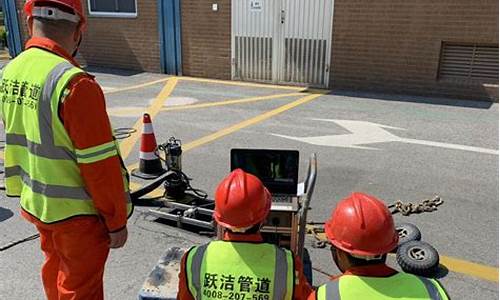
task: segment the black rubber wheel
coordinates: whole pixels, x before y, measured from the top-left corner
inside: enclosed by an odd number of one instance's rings
[[[310,285],[311,284],[312,286],[313,278],[312,264],[308,249],[304,248],[303,261],[303,271],[306,278]]]
[[[399,238],[398,246],[402,246],[401,245],[411,241],[420,241],[421,239],[421,233],[418,227],[410,223],[402,223],[396,225],[396,231],[398,232]]]
[[[439,255],[436,249],[429,244],[421,241],[410,241],[400,246],[397,251],[397,262],[405,272],[422,276],[432,276],[438,270],[439,262]]]

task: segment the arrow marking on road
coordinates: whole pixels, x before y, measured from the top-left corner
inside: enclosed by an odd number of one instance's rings
[[[298,137],[276,134],[272,135],[315,145],[334,147],[339,147],[372,150],[381,150],[377,148],[365,145],[389,142],[397,142],[437,147],[451,149],[490,154],[499,155],[499,151],[495,149],[484,148],[471,146],[431,141],[414,139],[402,138],[395,135],[384,129],[402,130],[406,129],[364,121],[321,119],[312,119],[318,121],[333,122],[352,133],[347,134],[331,135],[311,137]]]

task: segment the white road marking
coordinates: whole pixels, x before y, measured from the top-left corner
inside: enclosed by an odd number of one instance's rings
[[[404,130],[406,129],[395,127],[364,121],[342,120],[320,119],[312,119],[318,121],[333,122],[351,132],[350,134],[331,135],[311,137],[297,137],[275,134],[272,135],[298,141],[315,145],[334,147],[339,147],[372,150],[381,150],[377,148],[362,145],[364,145],[388,142],[397,142],[430,146],[451,149],[481,153],[499,155],[498,149],[493,149],[455,144],[415,139],[400,138],[384,129]]]
[[[112,91],[118,89],[114,87],[111,87],[101,86],[101,90],[102,89],[104,93]]]
[[[169,97],[165,104],[164,103],[164,107],[174,106],[178,106],[189,105],[196,103],[199,101],[198,99],[190,97]]]

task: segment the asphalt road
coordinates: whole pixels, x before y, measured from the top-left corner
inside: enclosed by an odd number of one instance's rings
[[[395,215],[397,222],[412,222],[421,229],[424,240],[432,244],[443,255],[498,268],[498,155],[469,149],[462,146],[470,146],[498,152],[498,104],[473,101],[461,101],[403,96],[393,96],[348,93],[323,95],[267,119],[255,119],[251,126],[236,127],[232,133],[203,144],[194,144],[183,154],[183,170],[193,178],[192,186],[206,190],[212,197],[216,184],[229,172],[229,150],[235,147],[300,149],[301,174],[305,173],[308,156],[314,152],[318,154],[319,174],[309,219],[313,221],[324,221],[338,201],[353,191],[361,191],[375,195],[389,203],[399,199],[406,201],[418,201],[439,194],[446,202],[436,212],[405,217]],[[186,247],[207,241],[205,237],[157,223],[143,213],[148,209],[138,207],[129,221],[130,239],[124,249],[112,251],[105,275],[105,292],[108,299],[135,299],[144,280],[162,253],[170,246]],[[154,127],[158,142],[163,142],[171,136],[179,138],[186,144],[305,97],[305,94],[244,103],[183,110],[160,111],[154,119]],[[166,83],[162,82],[136,89],[119,91],[124,88],[166,78],[158,74],[112,72],[98,72],[97,78],[107,93],[107,104],[113,127],[131,127],[152,102],[166,100],[157,98]],[[30,241],[0,252],[0,293],[2,299],[44,299],[38,271],[43,260],[38,241]],[[165,108],[181,104],[196,104],[281,94],[297,93],[291,90],[180,80],[164,104]],[[369,122],[398,128],[382,128],[401,140],[361,145],[372,149],[319,145],[277,136],[273,134],[305,138],[346,134],[351,133],[338,120]],[[498,283],[451,271],[440,276],[451,297],[457,299],[497,299]],[[0,246],[34,233],[34,228],[19,216],[18,201],[0,195]],[[311,252],[314,266],[330,274],[337,273],[328,250],[311,248],[312,239],[308,238],[306,246]],[[373,136],[374,126],[360,130],[361,136],[353,141],[362,143],[367,136]],[[128,166],[138,161],[138,147],[137,143],[127,159]],[[405,142],[400,139],[444,143],[439,147]],[[320,284],[328,279],[325,275],[314,271],[314,284]],[[323,138],[338,144],[337,137]],[[316,119],[337,120],[327,122]]]

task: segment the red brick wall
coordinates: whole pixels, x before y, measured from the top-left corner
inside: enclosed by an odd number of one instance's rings
[[[88,25],[80,51],[78,59],[81,63],[96,66],[160,72],[160,55],[158,25],[157,8],[157,1],[148,0],[146,1],[137,1],[137,10],[138,14],[137,18],[117,18],[89,16]],[[18,8],[22,9],[25,0],[17,0]],[[85,10],[88,14],[87,5],[88,1],[82,0]],[[26,28],[24,20],[20,25],[24,28]],[[24,31],[23,37],[26,38],[28,32]]]
[[[26,41],[28,37],[28,32],[25,20],[26,17],[23,10],[25,1],[23,0],[16,0],[16,4],[18,15],[18,20],[20,25],[21,35],[23,40]]]
[[[478,83],[437,81],[437,75],[442,41],[498,44],[498,0],[439,0],[422,0],[418,1],[386,0],[369,1],[363,0],[336,0],[335,5],[333,34],[331,84],[334,89],[365,90],[374,90],[400,93],[431,94],[478,99],[491,97],[492,90]]]
[[[182,27],[182,47],[183,75],[224,79],[231,79],[231,0],[212,1],[202,0],[181,0]],[[212,11],[212,3],[218,3],[220,10],[216,12]]]
[[[88,24],[88,29],[85,35],[81,50],[81,56],[84,61],[91,65],[95,65],[155,72],[160,72],[160,55],[158,25],[157,8],[157,1],[147,0],[149,1],[137,1],[137,18],[115,18],[89,17]],[[86,7],[88,1],[82,1]]]
[[[428,94],[477,99],[498,98],[496,86],[460,81],[453,82],[438,80],[437,75],[442,41],[474,43],[498,44],[498,2],[494,0],[423,0],[419,1],[383,0],[374,1],[360,0],[336,0],[334,21],[330,89],[369,90],[410,94]],[[95,65],[152,71],[160,71],[158,30],[156,10],[156,1],[138,1],[138,18],[124,19],[91,17],[81,53],[81,60],[91,65]],[[231,1],[181,0],[182,25],[183,75],[225,79],[231,79]],[[213,3],[219,3],[219,11],[214,13],[211,9]],[[19,9],[23,6],[24,0],[17,0]]]

